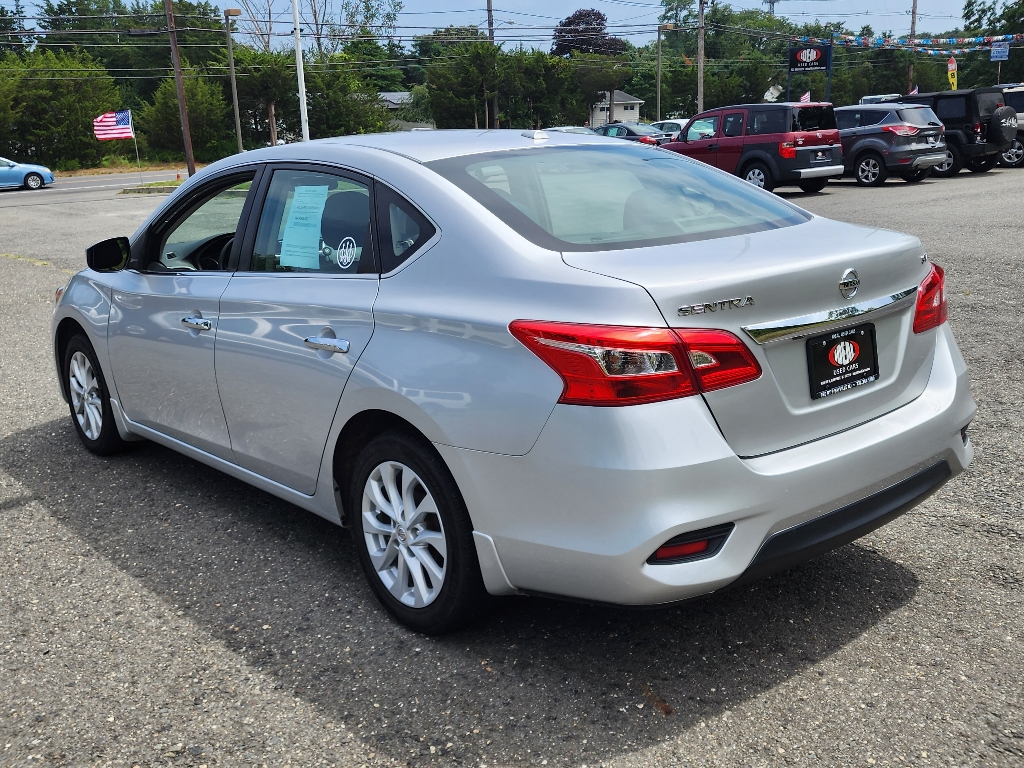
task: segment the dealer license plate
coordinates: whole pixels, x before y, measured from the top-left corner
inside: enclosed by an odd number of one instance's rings
[[[879,376],[875,338],[875,326],[869,323],[824,334],[808,339],[806,343],[810,383],[810,393],[813,400],[843,392],[876,381]]]
[[[817,162],[824,161],[831,158],[831,151],[819,150],[814,152],[813,161]]]

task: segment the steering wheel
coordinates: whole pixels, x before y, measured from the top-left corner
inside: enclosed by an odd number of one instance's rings
[[[198,254],[197,261],[200,269],[207,271],[221,271],[225,269],[228,257],[234,237],[230,236],[219,250],[217,255],[215,256],[204,247],[204,253]]]

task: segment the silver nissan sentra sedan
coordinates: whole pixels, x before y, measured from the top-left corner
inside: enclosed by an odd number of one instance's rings
[[[910,509],[968,466],[974,454],[966,432],[975,411],[966,366],[948,325],[943,273],[914,236],[826,220],[698,161],[645,145],[574,134],[494,130],[354,136],[257,150],[222,160],[188,180],[129,238],[113,238],[87,250],[88,266],[59,293],[53,323],[54,356],[74,427],[88,450],[107,456],[142,438],[162,444],[351,529],[366,576],[385,608],[406,625],[425,632],[447,631],[477,617],[491,595],[534,593],[631,606],[671,603],[766,575],[856,539]]]

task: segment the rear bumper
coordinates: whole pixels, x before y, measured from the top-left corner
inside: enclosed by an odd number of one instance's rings
[[[842,175],[844,171],[844,165],[831,165],[812,168],[798,169],[794,171],[798,178],[802,180],[805,179],[825,177],[838,177]]]
[[[909,165],[914,170],[929,168],[942,164],[946,159],[946,153],[945,150],[935,153],[931,153],[914,157]],[[906,167],[907,164],[900,164],[895,167],[901,168]]]
[[[487,580],[514,588],[598,602],[639,605],[669,603],[720,589],[741,578],[754,578],[770,566],[773,570],[856,538],[921,501],[929,491],[910,493],[930,468],[944,463],[952,477],[967,468],[973,457],[973,447],[960,435],[975,413],[966,367],[947,324],[935,330],[935,355],[927,386],[917,399],[896,410],[838,434],[765,456],[741,460],[727,445],[702,398],[696,397],[620,409],[557,405],[532,450],[524,456],[507,456],[437,445],[462,490],[476,530],[490,537],[500,579]],[[662,564],[646,562],[657,548],[676,535],[732,522],[734,530],[716,555],[699,561]]]
[[[734,585],[747,583],[786,569],[857,539],[886,524],[923,501],[944,485],[953,475],[949,462],[942,460],[898,483],[859,501],[774,535],[766,540],[751,563]]]

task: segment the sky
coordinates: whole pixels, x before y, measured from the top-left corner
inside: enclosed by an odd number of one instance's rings
[[[552,26],[579,8],[596,8],[607,16],[611,33],[641,45],[653,39],[661,4],[655,0],[493,0],[496,29],[500,30],[500,35],[514,44],[520,39],[529,47],[545,47],[549,45]],[[865,25],[871,25],[875,32],[890,31],[897,35],[909,33],[911,0],[873,0],[865,11],[862,0],[778,0],[775,13],[788,17],[795,22],[828,21],[842,22],[856,31]],[[486,24],[486,0],[455,0],[439,3],[435,0],[404,0],[404,10],[399,19],[400,26],[430,28],[452,24]],[[935,33],[955,28],[961,24],[962,0],[918,0],[918,31]],[[767,8],[758,0],[725,0],[735,8]]]

